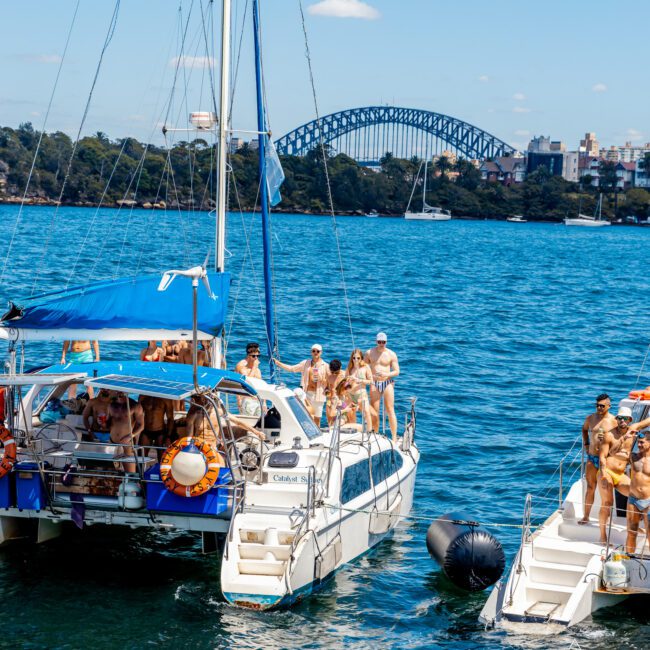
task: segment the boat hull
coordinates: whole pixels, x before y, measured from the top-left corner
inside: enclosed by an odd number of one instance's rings
[[[600,227],[611,226],[611,223],[608,221],[602,221],[591,219],[572,218],[568,218],[564,220],[565,226],[572,226],[595,227]]]
[[[435,214],[424,212],[420,213],[406,213],[404,216],[405,220],[428,221],[448,221],[452,219],[451,215],[443,214]]]

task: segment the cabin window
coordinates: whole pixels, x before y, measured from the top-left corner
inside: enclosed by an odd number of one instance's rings
[[[383,481],[401,469],[403,462],[401,455],[396,450],[386,450],[372,456],[372,472],[373,484],[376,485]]]
[[[371,489],[369,466],[369,460],[365,459],[346,468],[344,472],[341,490],[341,503],[345,504],[355,498]]]
[[[287,397],[286,401],[308,439],[311,440],[323,434],[315,423],[304,405],[296,397]]]

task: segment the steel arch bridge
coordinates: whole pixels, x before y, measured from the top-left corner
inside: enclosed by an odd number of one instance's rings
[[[428,159],[448,149],[460,157],[480,160],[515,153],[514,148],[498,138],[473,125],[453,117],[434,112],[411,108],[383,106],[371,106],[344,110],[320,118],[323,140],[338,153],[344,153],[365,164],[376,164],[385,153],[390,152],[396,157],[409,159],[413,156]],[[314,120],[295,129],[274,143],[279,154],[303,156],[319,143],[321,135],[318,122]]]

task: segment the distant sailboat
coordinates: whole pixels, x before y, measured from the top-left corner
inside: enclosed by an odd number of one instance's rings
[[[602,219],[602,194],[600,194],[596,208],[593,216],[585,215],[579,212],[577,218],[565,218],[564,221],[565,225],[570,226],[579,226],[596,227],[611,226],[611,222],[607,220]]]
[[[430,206],[426,203],[426,188],[428,161],[424,163],[424,173],[423,196],[422,202],[423,206],[421,212],[410,212],[409,209],[417,183],[419,176],[419,169],[418,171],[404,217],[407,220],[442,221],[447,221],[452,219],[450,211],[441,209],[440,207]],[[420,169],[423,168],[421,164]]]

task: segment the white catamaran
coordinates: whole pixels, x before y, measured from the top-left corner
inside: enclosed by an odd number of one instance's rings
[[[291,604],[320,586],[339,569],[384,539],[411,509],[419,452],[414,442],[416,423],[414,401],[397,442],[362,425],[346,426],[339,415],[334,427],[322,429],[315,424],[303,402],[287,387],[272,380],[268,382],[222,370],[223,333],[231,277],[225,269],[226,170],[229,133],[230,0],[223,0],[221,54],[220,120],[211,112],[193,113],[192,122],[198,129],[217,131],[218,149],[215,269],[207,271],[206,264],[152,275],[103,281],[17,301],[1,319],[0,336],[8,342],[7,372],[0,377],[5,427],[0,427],[5,452],[0,467],[0,543],[28,536],[41,543],[60,535],[67,526],[101,525],[201,532],[204,553],[221,552],[221,590],[228,603],[261,610]],[[178,440],[167,447],[142,446],[133,434],[132,417],[128,418],[131,435],[119,443],[90,439],[75,395],[85,388],[111,392],[115,401],[127,396],[189,401],[202,418],[205,436],[188,435],[188,412],[178,407],[174,415]],[[128,341],[193,340],[193,365],[121,360],[59,364],[28,373],[21,367],[21,348],[33,342],[68,340]],[[267,161],[272,154],[263,101],[258,0],[252,0],[256,69],[259,149],[268,353],[272,359],[276,349],[271,279],[268,213],[273,186],[267,186]],[[212,367],[197,367],[197,341],[210,347]],[[207,433],[219,442],[216,448],[206,447]],[[256,405],[238,412],[238,400]],[[126,398],[126,409],[137,408],[136,402]]]

